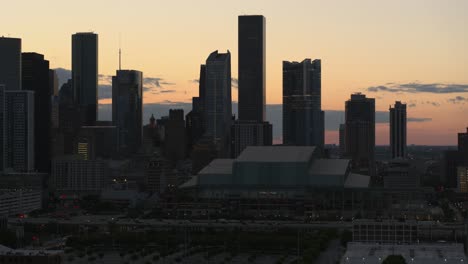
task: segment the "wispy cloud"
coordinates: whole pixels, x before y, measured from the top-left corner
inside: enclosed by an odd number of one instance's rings
[[[238,89],[238,79],[233,77],[232,79],[231,77],[231,84],[234,89]]]
[[[438,94],[461,93],[468,93],[468,84],[454,84],[432,83],[426,84],[422,83],[414,82],[412,83],[405,83],[401,84],[395,83],[388,83],[384,85],[376,86],[372,86],[365,89],[369,92],[379,92],[402,93],[431,93]]]
[[[456,97],[448,99],[447,101],[450,103],[455,104],[463,104],[468,103],[468,98],[466,98],[462,96],[456,96]]]
[[[411,117],[407,118],[407,121],[410,122],[428,122],[432,121],[432,118],[420,118]]]

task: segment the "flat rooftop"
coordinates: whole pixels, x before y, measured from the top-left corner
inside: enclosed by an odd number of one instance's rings
[[[236,161],[241,162],[308,162],[311,158],[316,148],[312,146],[249,146],[240,154]]]
[[[210,164],[205,167],[198,173],[199,175],[216,174],[231,174],[234,161],[233,159],[214,159]]]
[[[344,175],[349,166],[350,160],[344,159],[317,159],[315,160],[314,160],[311,166],[309,171],[311,175]]]

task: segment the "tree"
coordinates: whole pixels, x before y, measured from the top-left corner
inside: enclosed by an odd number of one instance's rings
[[[399,255],[389,255],[383,262],[383,264],[406,264],[406,262],[403,256]]]

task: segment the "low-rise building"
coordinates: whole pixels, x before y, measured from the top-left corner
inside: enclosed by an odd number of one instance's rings
[[[5,264],[31,263],[38,264],[59,264],[63,262],[64,251],[60,250],[30,250],[16,249],[18,250],[13,249],[0,245],[0,263]]]
[[[16,189],[4,189],[0,191],[0,215],[9,215],[26,214],[32,211],[37,210],[42,208],[42,190]]]

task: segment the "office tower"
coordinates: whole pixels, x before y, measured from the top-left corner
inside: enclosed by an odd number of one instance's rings
[[[154,156],[149,160],[145,167],[145,179],[146,187],[147,191],[153,192],[158,194],[162,194],[169,188],[178,185],[176,170],[174,170],[169,161],[158,155]]]
[[[394,107],[390,107],[390,145],[393,159],[398,158],[406,158],[407,134],[407,119],[406,104],[402,104],[402,103],[396,100]]]
[[[323,148],[324,144],[324,113],[321,109],[321,61],[317,60],[311,61],[310,59],[306,59],[301,62],[293,62],[283,61],[283,143],[286,145],[309,146],[315,146]]]
[[[205,126],[203,118],[204,116],[205,89],[206,77],[206,66],[202,64],[200,68],[199,89],[199,97],[192,97],[192,110],[186,116],[186,127],[187,133],[188,145],[190,149],[202,136],[205,130],[204,127]]]
[[[0,37],[0,85],[5,85],[5,90],[21,90],[21,39]]]
[[[165,130],[164,153],[166,158],[172,161],[176,161],[185,159],[186,155],[186,133],[185,128],[184,113],[182,109],[169,109],[169,119],[165,125]]]
[[[216,51],[209,55],[206,61],[205,113],[206,130],[205,134],[211,141],[215,143],[217,149],[220,157],[230,157],[230,133],[232,117],[231,100],[231,63],[230,52],[224,53],[219,53]]]
[[[458,133],[458,150],[460,154],[462,162],[467,166],[468,166],[468,126],[467,128],[467,132],[465,133]]]
[[[52,159],[51,187],[58,193],[71,193],[75,192],[77,193],[98,194],[104,186],[105,179],[104,179],[107,166],[104,160],[85,160],[78,156],[70,155]]]
[[[238,72],[239,120],[254,121],[261,122],[265,121],[266,110],[265,105],[266,96],[265,91],[265,69],[266,65],[265,61],[266,57],[265,52],[266,47],[265,40],[265,17],[260,15],[255,15],[251,16],[239,16],[238,19]]]
[[[45,60],[43,54],[33,53],[22,53],[22,89],[25,90],[34,91],[34,130],[35,167],[38,172],[50,172],[51,152],[51,127],[52,93],[53,91],[50,82],[49,61]]]
[[[237,158],[244,149],[249,146],[272,146],[272,126],[269,122],[246,121],[237,121],[232,125],[231,132],[232,137],[231,156],[233,158]]]
[[[2,157],[3,165],[2,170],[7,170],[11,169],[20,172],[25,172],[34,170],[34,111],[34,91],[10,90],[5,90],[4,86],[0,88],[0,104],[3,105],[3,114],[2,118],[3,124],[3,145]]]
[[[339,129],[339,145],[340,157],[343,157],[345,154],[345,124],[340,124]]]
[[[414,190],[420,187],[420,174],[416,166],[411,161],[407,160],[394,160],[389,162],[386,169],[386,172],[383,177],[384,188],[389,189],[395,189],[399,190],[408,189],[412,189]]]
[[[374,169],[375,136],[375,99],[371,98],[367,98],[364,94],[357,93],[351,95],[351,99],[345,102],[345,134],[346,156],[352,159],[353,166],[357,169],[362,170],[368,169],[371,176],[373,175]]]
[[[143,88],[142,84],[143,80],[142,72],[133,70],[118,70],[115,76],[112,77],[112,117],[113,125],[116,126],[119,131],[118,139],[119,148],[123,154],[133,154],[137,152],[141,145],[142,139],[142,126],[143,92]]]
[[[93,33],[77,33],[72,36],[72,71],[73,93],[74,100],[81,109],[81,115],[82,123],[86,125],[94,125],[97,119],[98,92],[98,35]]]
[[[461,156],[459,151],[457,150],[447,150],[443,152],[443,153],[441,161],[441,170],[442,168],[441,174],[442,178],[441,181],[444,185],[445,187],[450,188],[456,188],[457,186],[457,167],[463,164],[462,156]]]

